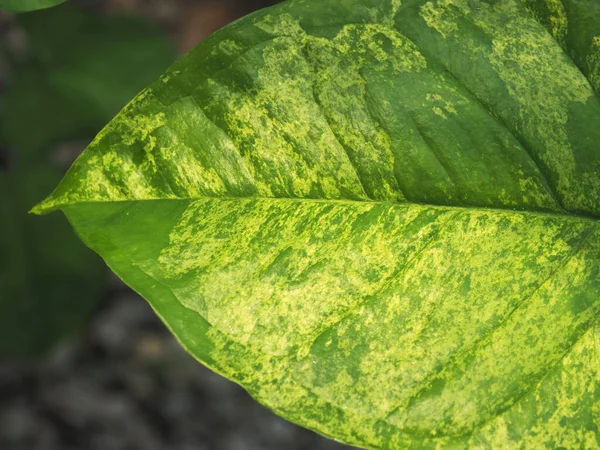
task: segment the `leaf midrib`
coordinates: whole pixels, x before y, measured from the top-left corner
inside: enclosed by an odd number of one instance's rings
[[[429,203],[409,202],[400,202],[389,200],[322,199],[314,198],[249,196],[245,197],[223,196],[199,196],[194,197],[152,198],[87,201],[69,203],[67,202],[45,207],[45,200],[34,206],[30,212],[37,215],[44,215],[60,209],[88,205],[115,204],[142,202],[185,201],[191,202],[203,200],[241,201],[260,200],[277,202],[278,201],[288,201],[341,204],[363,204],[378,205],[387,204],[408,207],[412,206],[452,211],[487,211],[493,213],[510,213],[540,217],[552,217],[562,219],[588,221],[600,226],[600,217],[566,211],[562,212],[526,210],[480,206],[441,205]]]

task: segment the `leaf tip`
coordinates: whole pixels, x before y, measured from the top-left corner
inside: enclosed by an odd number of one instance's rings
[[[29,212],[29,214],[40,215],[45,215],[54,211],[57,207],[51,196],[33,206]]]

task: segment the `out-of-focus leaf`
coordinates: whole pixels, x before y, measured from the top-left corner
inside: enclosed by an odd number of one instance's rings
[[[38,10],[49,8],[65,2],[67,0],[0,0],[0,10],[4,10],[10,12],[22,12]]]
[[[45,218],[41,221],[27,213],[32,201],[37,200],[61,178],[61,172],[44,167],[38,167],[30,169],[12,172],[0,171],[0,354],[15,356],[34,355],[48,350],[59,340],[75,331],[94,307],[102,287],[105,273],[101,259],[87,249],[71,232],[64,217],[57,216]]]
[[[79,45],[80,39],[86,40],[85,36],[91,31],[87,28],[101,20],[98,15],[92,15],[89,11],[71,4],[65,4],[58,7],[42,11],[33,12],[16,16],[17,22],[26,34],[28,43],[35,57],[48,65],[60,65],[65,60],[71,60],[70,49]]]
[[[6,112],[3,116],[1,127],[4,141],[18,151],[19,157],[26,165],[29,160],[48,159],[49,152],[43,152],[64,139],[87,139],[95,133],[105,117],[89,105],[83,98],[75,96],[69,97],[54,87],[42,65],[32,63],[21,68],[6,92],[5,103]]]
[[[161,31],[153,24],[134,16],[100,16],[85,14],[79,9],[71,5],[64,5],[58,8],[20,16],[20,22],[26,31],[33,49],[47,67],[52,84],[65,95],[85,98],[104,115],[111,117],[133,96],[154,79],[173,61],[174,55],[172,46]]]
[[[19,67],[14,76],[14,81],[8,88],[4,109],[4,118],[1,125],[8,144],[20,154],[20,158],[38,158],[38,153],[61,139],[90,138],[132,97],[157,76],[172,62],[174,55],[171,45],[160,30],[139,18],[118,16],[99,17],[91,15],[72,5],[65,5],[52,9],[25,14],[19,17],[30,43],[33,61]]]

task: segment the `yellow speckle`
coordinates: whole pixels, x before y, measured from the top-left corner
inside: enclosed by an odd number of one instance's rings
[[[444,113],[442,109],[436,106],[432,108],[433,112],[440,117],[447,120],[448,118]]]

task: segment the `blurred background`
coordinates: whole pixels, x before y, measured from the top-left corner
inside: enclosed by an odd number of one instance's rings
[[[140,90],[150,83],[177,58],[219,28],[253,10],[273,4],[276,0],[72,0],[55,8],[15,15],[0,11],[0,450],[176,450],[341,449],[348,448],[284,421],[254,402],[241,388],[204,368],[181,349],[147,304],[106,269],[100,259],[81,245],[60,213],[37,218],[26,213],[56,185],[67,168],[103,126]]]

